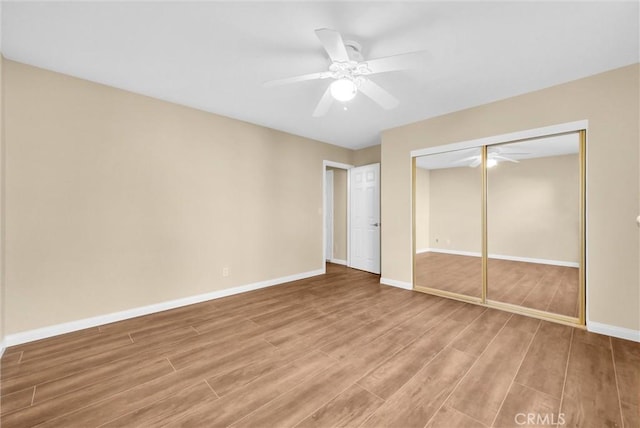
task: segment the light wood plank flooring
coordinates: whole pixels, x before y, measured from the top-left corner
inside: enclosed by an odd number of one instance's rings
[[[585,331],[442,298],[380,285],[378,276],[330,264],[326,275],[64,335],[8,349],[2,359],[1,395],[1,427],[151,427],[162,426],[205,427],[457,427],[521,426],[522,418],[535,417],[538,424],[564,418],[567,427],[639,427],[640,344],[589,333]]]
[[[487,272],[488,280],[488,288],[487,299],[574,317],[578,317],[579,305],[579,281],[577,268],[523,262],[494,259],[489,259]],[[480,298],[482,287],[482,270],[481,259],[476,257],[427,252],[416,255],[416,285],[448,291]]]

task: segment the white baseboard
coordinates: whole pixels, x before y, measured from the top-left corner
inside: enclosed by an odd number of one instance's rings
[[[99,316],[79,320],[7,335],[4,340],[4,346],[8,347],[84,329],[145,315],[194,304],[277,285],[323,274],[325,269],[320,269],[292,275],[221,290],[217,290],[212,292],[178,299]]]
[[[637,342],[640,342],[640,330],[635,330],[622,327],[619,327],[597,322],[587,321],[587,330],[591,332],[602,334],[619,338]]]
[[[510,256],[493,254],[489,254],[487,258],[493,259],[497,259],[533,263],[550,265],[567,267],[571,267],[578,268],[580,263],[577,262],[563,261],[544,259]]]
[[[488,258],[493,259],[506,260],[549,265],[579,268],[579,263],[575,262],[544,259],[522,257],[505,255],[493,254],[488,254]],[[477,252],[461,251],[445,249],[432,248],[429,248],[418,251],[417,253],[432,252],[456,255],[470,256],[475,257],[481,257],[481,253]]]
[[[0,359],[1,359],[4,353],[5,349],[6,349],[4,340],[0,341]]]
[[[430,248],[421,248],[423,249],[418,249],[416,250],[416,254],[420,254],[432,251]]]
[[[331,259],[327,260],[331,263],[342,265],[347,265],[347,261],[346,260],[338,259],[331,258]]]
[[[413,290],[413,285],[409,282],[400,281],[387,278],[382,278],[381,276],[380,280],[380,284],[387,285],[407,290]]]

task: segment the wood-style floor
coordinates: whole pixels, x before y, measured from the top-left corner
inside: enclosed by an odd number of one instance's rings
[[[489,259],[487,273],[488,284],[487,291],[487,299],[574,317],[578,317],[579,305],[579,287],[578,268],[495,259]],[[482,265],[481,258],[477,257],[428,252],[416,254],[416,285],[477,297],[481,297],[482,287]]]
[[[563,421],[567,427],[640,427],[638,412],[640,383],[640,344],[589,333],[581,330],[415,292],[379,285],[377,276],[330,264],[326,275],[86,330],[8,349],[2,359],[2,427],[150,427],[161,426],[208,427],[447,427],[518,426],[526,418],[535,418],[538,423]]]

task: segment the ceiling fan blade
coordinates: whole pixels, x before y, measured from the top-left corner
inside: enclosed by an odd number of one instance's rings
[[[372,81],[368,79],[362,79],[358,89],[365,95],[371,99],[385,109],[391,109],[397,107],[399,101],[395,97]]]
[[[473,162],[469,164],[469,167],[474,167],[472,168],[478,167],[481,163],[481,159],[477,158],[479,159],[473,161]]]
[[[345,46],[342,37],[338,31],[325,28],[315,30],[316,34],[330,58],[334,62],[347,62],[350,60]]]
[[[372,74],[383,73],[393,71],[419,68],[427,63],[432,58],[430,53],[424,49],[423,51],[419,51],[380,58],[366,61],[368,67]]]
[[[507,161],[515,163],[519,163],[519,161],[514,159],[509,158],[504,156],[498,155],[493,155],[492,158],[495,159]]]
[[[453,162],[454,163],[464,163],[469,161],[472,160],[476,159],[476,160],[480,158],[480,156],[476,155],[472,156],[471,156],[460,159]]]
[[[532,153],[528,152],[511,152],[500,150],[496,150],[498,151],[491,152],[493,153],[501,155],[529,155]]]
[[[330,87],[327,88],[322,97],[318,103],[313,113],[313,117],[320,117],[325,115],[331,106],[333,102],[333,98],[330,91]]]
[[[286,84],[295,83],[299,82],[312,80],[323,79],[331,77],[331,72],[317,72],[319,73],[314,73],[302,75],[286,78],[268,81],[263,83],[263,87],[267,88]]]

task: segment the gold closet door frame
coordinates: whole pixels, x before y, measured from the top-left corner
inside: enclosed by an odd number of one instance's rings
[[[428,287],[416,286],[416,158],[422,155],[412,156],[412,282],[413,290],[505,311],[572,326],[586,327],[586,181],[586,129],[570,131],[537,136],[529,138],[518,139],[481,145],[481,182],[482,193],[481,197],[482,247],[482,292],[480,298]],[[579,273],[579,309],[577,318],[569,316],[487,299],[488,281],[488,237],[487,200],[488,188],[486,163],[488,147],[574,133],[579,133],[579,169],[580,173],[579,186],[579,232],[580,236]],[[444,153],[453,150],[443,150],[430,154]]]

